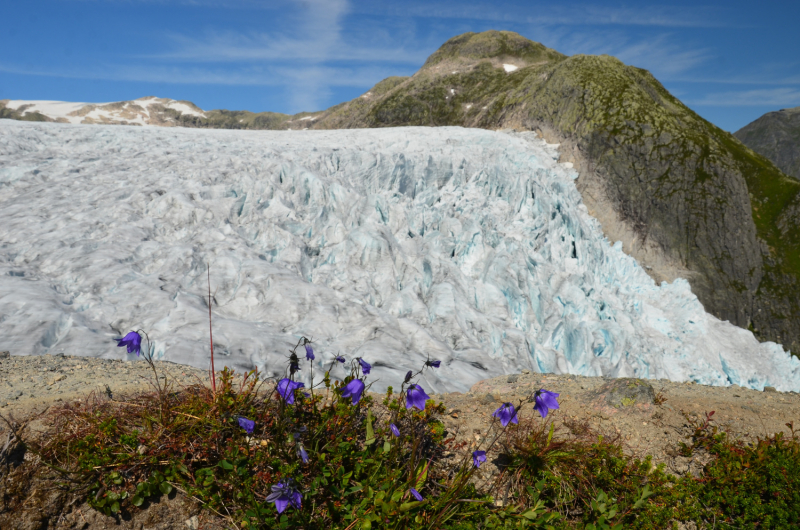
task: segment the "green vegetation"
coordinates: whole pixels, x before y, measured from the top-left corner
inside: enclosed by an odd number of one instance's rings
[[[569,529],[677,528],[679,522],[719,528],[787,528],[800,524],[800,439],[790,423],[791,438],[779,434],[747,444],[717,430],[710,414],[694,425],[694,435],[675,450],[685,457],[698,456],[706,463],[697,475],[673,476],[651,462],[625,456],[620,442],[595,435],[587,424],[567,419],[559,429],[553,419],[527,418],[513,424],[514,406],[504,404],[481,447],[458,440],[439,419],[445,409],[428,398],[413,379],[439,362],[429,360],[421,370],[407,375],[396,395],[391,389],[380,404],[363,392],[368,363],[353,359],[351,374],[342,382],[332,380],[326,371],[323,384],[308,391],[292,380],[301,360],[293,351],[287,376],[279,382],[262,381],[254,371],[238,377],[226,369],[211,389],[200,384],[178,389],[159,381],[153,362],[155,392],[124,400],[94,400],[82,405],[68,404],[58,411],[41,445],[28,440],[27,447],[41,458],[22,462],[40,473],[56,474],[94,508],[106,514],[127,514],[143,509],[160,496],[180,492],[193,497],[234,528],[375,529],[379,528],[484,529]],[[516,411],[534,401],[541,407],[537,393],[517,405]],[[488,476],[478,465],[495,465],[498,473]]]

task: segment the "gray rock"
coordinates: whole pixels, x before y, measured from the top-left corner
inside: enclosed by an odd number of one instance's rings
[[[610,405],[617,408],[639,404],[654,404],[655,400],[655,392],[652,386],[647,382],[640,379],[625,378],[612,380],[605,384],[597,390],[597,394],[604,397],[605,401]]]
[[[10,352],[8,351],[0,351],[0,359],[10,358]]]
[[[507,383],[515,383],[517,382],[519,378],[519,374],[511,374],[513,375],[509,375],[507,379]]]
[[[763,392],[777,392],[776,388],[771,386],[765,386],[763,390],[765,391]]]

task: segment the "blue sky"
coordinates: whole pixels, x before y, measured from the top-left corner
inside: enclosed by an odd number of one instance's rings
[[[748,2],[733,0],[705,2],[541,2],[533,0],[393,0],[2,0],[3,30],[0,34],[0,99],[41,99],[93,102],[118,101],[151,95],[194,101],[200,108],[287,112],[319,110],[356,97],[388,75],[411,75],[448,38],[468,31],[511,30],[566,54],[611,54],[630,64],[650,70],[671,92],[706,119],[732,132],[768,111],[800,105],[800,4],[797,0]]]

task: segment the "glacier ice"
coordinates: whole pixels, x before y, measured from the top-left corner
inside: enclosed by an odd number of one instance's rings
[[[111,358],[132,358],[112,340],[137,327],[150,333],[155,357],[205,368],[209,362],[206,266],[210,265],[216,363],[246,370],[255,366],[275,377],[283,372],[289,350],[303,334],[315,341],[317,375],[339,354],[371,361],[376,390],[399,384],[406,371],[420,366],[426,358],[443,360],[441,369],[425,371],[423,386],[432,391],[463,391],[480,379],[527,368],[539,372],[690,380],[707,384],[800,390],[800,362],[774,343],[759,344],[751,333],[708,315],[683,279],[657,286],[635,260],[604,238],[598,222],[589,216],[574,183],[576,172],[558,161],[558,150],[532,135],[447,127],[363,130],[271,132],[42,124],[0,120],[0,348],[24,355],[63,353]]]

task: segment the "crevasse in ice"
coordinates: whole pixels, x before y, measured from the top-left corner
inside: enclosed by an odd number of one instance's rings
[[[527,369],[542,372],[689,380],[710,384],[800,390],[800,362],[774,343],[759,344],[752,334],[706,314],[684,279],[658,286],[621,248],[605,239],[598,223],[588,215],[574,184],[575,172],[558,163],[558,150],[531,136],[458,128],[411,128],[368,130],[279,132],[164,129],[24,123],[0,120],[0,347],[25,356],[59,352],[111,358],[129,357],[112,339],[138,327],[149,332],[155,357],[206,368],[209,360],[206,265],[210,264],[216,364],[282,375],[289,348],[303,335],[315,341],[317,378],[337,354],[362,357],[373,364],[374,390],[398,384],[407,370],[419,367],[427,357],[444,361],[440,369],[426,370],[422,385],[432,391],[464,390],[480,379]]]

